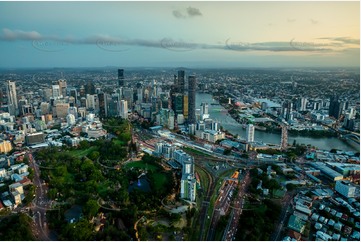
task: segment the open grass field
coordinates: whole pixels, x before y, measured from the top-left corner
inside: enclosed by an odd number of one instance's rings
[[[81,158],[88,155],[91,152],[97,149],[95,148],[97,147],[91,147],[87,149],[82,150],[84,149],[80,149],[69,151],[67,151],[67,153],[78,158]]]
[[[112,141],[113,143],[119,145],[123,145],[121,146],[125,145],[125,142],[122,141],[118,139],[113,139]]]
[[[164,186],[167,182],[167,175],[160,171],[158,167],[147,163],[145,163],[142,161],[135,161],[137,162],[132,162],[125,165],[125,168],[128,169],[134,167],[142,169],[146,169],[155,173],[154,176],[154,189],[158,190],[162,190]]]
[[[165,183],[166,185],[167,179],[167,178],[165,174],[161,173],[157,173],[155,177],[156,177],[154,184],[156,190],[161,190],[164,186]]]
[[[135,162],[131,162],[126,164],[125,167],[125,168],[129,169],[133,167],[139,168],[142,169],[147,169],[148,171],[152,171],[154,172],[158,170],[159,169],[155,166],[147,163],[145,163],[142,161],[137,161]]]

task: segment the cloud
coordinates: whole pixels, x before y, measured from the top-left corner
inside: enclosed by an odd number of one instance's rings
[[[186,18],[186,16],[185,16],[179,11],[177,10],[175,10],[172,12],[174,17],[179,18]]]
[[[360,39],[355,39],[348,37],[325,37],[321,38],[317,38],[323,40],[327,40],[337,42],[340,44],[346,45],[349,44],[360,45]]]
[[[293,39],[288,41],[270,42],[245,42],[230,38],[222,42],[218,42],[214,44],[190,42],[182,40],[178,40],[170,38],[164,38],[159,40],[137,39],[126,39],[114,36],[106,35],[94,35],[83,38],[52,36],[43,35],[36,31],[11,30],[6,28],[0,32],[0,41],[6,42],[25,41],[40,42],[53,41],[57,45],[65,46],[66,44],[83,45],[93,45],[106,48],[124,47],[135,46],[156,48],[160,48],[177,51],[185,51],[197,49],[230,50],[243,52],[248,51],[286,52],[298,51],[325,52],[343,51],[356,47],[353,45],[359,45],[359,39],[354,39],[346,37],[325,37],[316,39],[312,42],[304,42]]]
[[[191,7],[188,7],[187,10],[188,16],[192,17],[195,16],[202,16],[202,14],[199,9]]]
[[[296,19],[291,19],[287,18],[287,22],[290,23],[292,23],[296,21]]]
[[[228,39],[226,43],[227,48],[231,50],[242,51],[258,51],[281,52],[288,52],[299,51],[322,52],[332,51],[332,49],[326,46],[319,46],[309,42],[298,42],[293,39],[291,41],[269,42],[256,42],[252,43],[248,42],[241,42]]]
[[[172,12],[173,16],[179,19],[193,18],[194,17],[198,16],[202,16],[202,15],[201,11],[197,8],[196,8],[189,6],[188,8],[179,10],[173,10]]]
[[[3,30],[3,34],[1,37],[2,39],[11,41],[12,40],[35,40],[40,39],[42,38],[40,34],[38,32],[34,31],[30,31],[28,32],[20,30],[12,30],[5,28]]]
[[[310,19],[311,24],[317,24],[318,22],[318,20],[312,19]]]

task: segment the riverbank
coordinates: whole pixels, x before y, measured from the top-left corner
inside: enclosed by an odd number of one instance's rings
[[[330,150],[334,148],[346,151],[359,151],[359,147],[355,147],[344,141],[336,137],[313,137],[305,136],[301,133],[299,134],[295,133],[295,134],[289,132],[288,139],[288,143],[292,145],[295,140],[297,144],[302,144],[309,145],[325,150]],[[229,112],[221,105],[209,105],[209,111],[210,117],[221,125],[223,129],[227,131],[234,136],[239,136],[244,140],[246,136],[246,129],[230,115],[225,115]],[[269,132],[256,129],[255,132],[255,140],[260,141],[271,144],[279,144],[281,140],[281,132],[279,131]],[[201,93],[196,93],[196,106],[199,107],[202,102],[209,103],[219,103],[211,94]]]
[[[297,136],[301,136],[313,138],[324,138],[337,137],[337,135],[335,132],[324,130],[300,130],[288,129],[288,133]],[[257,123],[253,125],[255,125],[255,129],[262,132],[271,133],[281,134],[281,129],[279,126],[271,125],[265,125],[262,123]],[[220,104],[236,122],[243,126],[246,125],[240,119],[238,115],[239,115],[237,111],[232,107],[234,106],[224,103],[220,103]]]

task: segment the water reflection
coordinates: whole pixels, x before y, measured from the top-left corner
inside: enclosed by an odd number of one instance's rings
[[[328,138],[315,138],[303,136],[297,136],[289,135],[288,140],[288,144],[293,144],[294,140],[296,140],[297,144],[302,144],[314,146],[320,149],[330,150],[334,148],[343,150],[348,151],[360,151],[349,144],[339,139],[334,137]],[[230,117],[226,111],[222,106],[218,105],[209,105],[209,111],[210,117],[214,120],[218,121],[223,127],[231,133],[235,135],[240,135],[241,138],[245,139],[246,135],[246,130],[242,128],[242,125],[237,122],[231,117]],[[281,133],[269,133],[257,130],[255,130],[255,140],[273,144],[280,144],[281,140]],[[196,98],[196,108],[199,109],[202,102],[207,102],[208,104],[215,103],[219,103],[215,100],[214,100],[210,94],[201,93],[197,93]]]

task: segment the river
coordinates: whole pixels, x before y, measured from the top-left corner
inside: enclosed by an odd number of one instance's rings
[[[220,105],[218,101],[213,99],[212,95],[204,93],[196,93],[196,108],[199,109],[202,102],[206,102],[209,104],[209,110],[210,118],[218,122],[227,130],[234,135],[240,135],[243,140],[246,135],[246,130],[242,128],[241,124],[237,122],[230,116],[229,116],[227,111]],[[302,144],[314,146],[320,149],[329,150],[333,148],[342,150],[347,151],[360,151],[355,148],[346,142],[339,139],[335,137],[327,138],[315,138],[303,136],[297,136],[288,134],[288,143],[292,145],[295,139],[298,144]],[[264,131],[255,130],[255,141],[261,141],[265,143],[280,144],[281,140],[281,134],[264,132]],[[212,103],[216,103],[219,105],[210,105]]]

